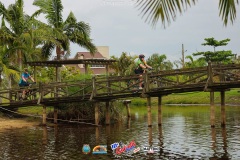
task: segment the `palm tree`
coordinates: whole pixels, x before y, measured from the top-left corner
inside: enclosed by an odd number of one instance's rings
[[[152,66],[155,71],[167,70],[171,70],[173,68],[173,64],[168,60],[167,62],[167,56],[165,54],[159,55],[158,53],[154,53],[153,55],[148,58],[147,63],[151,66]]]
[[[160,18],[161,20],[163,25],[166,26],[166,23],[170,23],[170,22],[175,20],[178,13],[180,13],[180,14],[189,7],[196,4],[197,0],[137,0],[136,4],[140,9],[143,15],[143,16],[147,16],[145,21],[149,21],[154,27]],[[222,19],[224,23],[224,25],[227,25],[229,21],[232,23],[235,21],[236,17],[236,5],[238,5],[238,0],[219,0],[219,15]]]
[[[61,41],[59,45],[49,42],[44,44],[42,52],[47,56],[49,56],[54,48],[56,48],[57,59],[59,60],[61,55],[62,54],[63,54],[65,50],[68,56],[70,53],[70,42],[75,43],[82,47],[88,49],[93,55],[96,51],[96,48],[91,39],[90,38],[90,26],[87,24],[83,22],[77,22],[77,20],[72,12],[70,12],[70,13],[65,21],[63,21],[62,14],[63,7],[61,1],[62,0],[36,0],[32,3],[40,8],[37,12],[39,13],[43,13],[45,16],[49,26],[51,26],[53,30],[52,31],[57,41]]]
[[[39,46],[45,41],[49,41],[50,38],[52,42],[54,42],[50,37],[51,33],[50,28],[46,25],[35,19],[39,12],[37,12],[31,16],[24,14],[23,7],[23,0],[18,0],[13,4],[11,4],[7,9],[0,1],[0,16],[2,16],[2,21],[0,31],[0,39],[7,47],[11,52],[8,52],[8,56],[11,60],[13,64],[17,64],[19,70],[22,70],[23,62],[29,60],[37,60],[42,59],[41,52]],[[7,26],[6,24],[7,21]]]
[[[195,61],[191,55],[189,55],[184,58],[189,59],[189,60],[190,61],[186,62],[185,63],[186,68],[189,68],[202,67],[207,65],[206,61],[204,59],[200,58],[196,60]]]
[[[135,60],[136,56],[130,57],[132,56],[128,56],[126,52],[122,52],[121,56],[119,57],[121,58],[114,57],[116,56],[111,56],[111,59],[117,60],[116,61],[112,66],[111,64],[110,68],[115,70],[115,74],[119,76],[123,76],[130,75],[134,73],[133,70],[134,70],[136,66],[135,65],[134,58]]]
[[[11,50],[6,47],[8,46],[0,44],[0,88],[2,88],[2,77],[10,77],[10,75],[12,75],[18,79],[19,77],[18,70],[16,66],[17,65],[12,65],[10,62],[9,58],[8,57],[10,51],[11,53]]]

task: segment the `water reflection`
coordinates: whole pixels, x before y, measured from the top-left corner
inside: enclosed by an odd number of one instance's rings
[[[99,136],[100,138],[99,133],[100,135],[99,131],[99,127],[95,127],[95,131],[96,139],[96,144],[99,144]]]
[[[152,127],[148,127],[148,143],[151,148],[153,144],[152,140],[153,142],[152,131]]]
[[[131,125],[131,117],[128,117],[127,122],[127,129],[130,129]]]
[[[12,160],[31,159],[39,159],[43,160],[54,159],[101,159],[105,160],[114,158],[112,152],[110,145],[116,142],[128,143],[133,140],[135,141],[137,146],[141,148],[139,152],[133,155],[135,159],[192,159],[196,160],[207,159],[240,159],[240,135],[239,137],[240,108],[232,107],[227,108],[226,123],[226,127],[222,129],[221,124],[216,124],[216,128],[211,128],[209,120],[209,107],[202,107],[197,108],[191,107],[163,107],[162,125],[158,126],[157,118],[154,117],[154,108],[152,113],[153,119],[152,127],[148,127],[147,113],[137,111],[147,109],[145,108],[137,108],[135,115],[139,115],[135,118],[127,119],[123,122],[100,127],[73,125],[59,125],[36,127],[17,129],[10,129],[6,132],[0,132],[0,159]],[[96,155],[90,154],[86,155],[82,153],[82,148],[84,144],[89,144],[92,150],[96,145],[107,145],[108,155]],[[158,147],[159,151],[149,155],[143,151],[143,146],[149,146]],[[216,114],[216,121],[221,122],[221,117]],[[134,107],[131,111],[134,113]],[[215,113],[218,113],[217,108]]]
[[[159,157],[161,157],[163,153],[163,143],[164,145],[163,139],[162,126],[163,125],[159,125],[158,127],[159,141],[159,155],[160,153]]]
[[[215,157],[217,153],[216,150],[216,129],[211,127],[211,131],[212,141],[212,147],[211,147],[213,151],[214,155],[213,153],[213,157]]]
[[[222,129],[222,135],[223,145],[223,149],[224,153],[222,157],[223,158],[225,159],[229,157],[229,155],[227,149],[228,149],[227,146],[227,134],[226,129],[224,126]]]
[[[46,145],[47,143],[47,127],[45,126],[42,127],[43,131],[43,136],[42,141],[43,145]]]

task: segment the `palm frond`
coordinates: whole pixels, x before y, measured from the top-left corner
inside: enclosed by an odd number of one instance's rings
[[[141,11],[143,17],[146,16],[146,22],[149,22],[153,25],[151,26],[156,26],[157,23],[160,18],[164,27],[165,27],[167,23],[170,24],[170,22],[175,20],[178,13],[179,14],[180,14],[190,6],[195,4],[197,0],[137,0],[136,3],[137,6]]]
[[[62,17],[62,13],[63,7],[61,1],[62,0],[35,0],[33,3],[33,5],[37,6],[42,10],[38,10],[45,14],[45,16],[49,24],[53,25],[56,29],[57,28],[61,27],[63,21]]]
[[[229,21],[229,19],[232,24],[233,24],[233,23],[236,18],[236,3],[238,6],[238,0],[220,0],[219,3],[219,17],[220,15],[222,19],[225,26],[228,24]]]

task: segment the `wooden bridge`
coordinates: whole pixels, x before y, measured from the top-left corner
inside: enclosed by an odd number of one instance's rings
[[[158,113],[159,119],[158,124],[161,125],[161,107],[162,96],[168,95],[174,93],[178,93],[200,91],[205,91],[210,92],[211,116],[211,127],[215,126],[214,96],[214,92],[221,92],[222,122],[223,127],[225,124],[225,92],[232,88],[240,88],[240,77],[239,73],[240,66],[239,64],[217,65],[213,65],[209,62],[208,66],[204,67],[180,69],[166,71],[162,71],[155,73],[145,73],[143,76],[144,89],[138,89],[140,81],[138,75],[124,76],[95,76],[90,79],[86,79],[81,81],[69,82],[57,82],[45,84],[40,83],[35,86],[32,86],[28,88],[24,88],[30,91],[27,96],[27,100],[20,99],[23,88],[15,88],[1,90],[0,93],[1,100],[0,107],[11,108],[26,106],[42,105],[46,109],[46,106],[56,106],[62,103],[68,103],[77,102],[79,103],[89,101],[94,103],[95,109],[95,123],[99,124],[98,107],[98,102],[106,102],[107,112],[109,112],[109,102],[112,100],[133,97],[141,97],[147,99],[148,117],[148,125],[152,126],[151,113],[151,97],[158,97]],[[110,123],[109,113],[106,113],[106,124]],[[43,113],[43,119],[46,119],[46,110]],[[55,117],[57,117],[57,113],[55,113]]]

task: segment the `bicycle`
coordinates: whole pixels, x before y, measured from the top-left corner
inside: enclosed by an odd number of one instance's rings
[[[36,85],[36,82],[31,82],[33,83],[28,82],[28,86],[24,87],[20,87],[21,90],[19,92],[19,100],[28,100],[28,99],[30,100],[36,98],[36,93],[35,93],[37,89],[33,87],[35,86],[33,85]],[[23,98],[23,92],[25,89],[25,95]]]
[[[144,80],[142,80],[142,82],[141,87],[143,88],[141,88],[139,87],[140,79],[140,78],[135,79],[137,80],[131,80],[127,81],[127,86],[129,90],[131,90],[138,91],[143,89],[144,87]],[[146,71],[148,73],[152,73],[153,69],[152,68],[149,68],[145,69],[143,75]],[[138,76],[140,76],[139,74]]]

